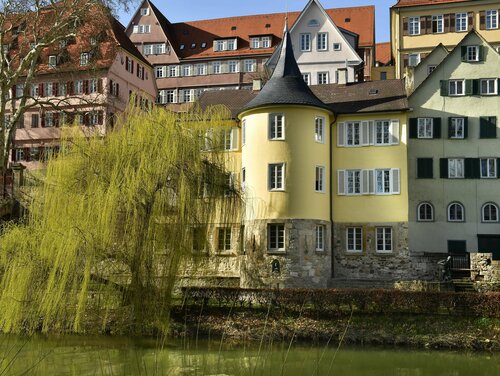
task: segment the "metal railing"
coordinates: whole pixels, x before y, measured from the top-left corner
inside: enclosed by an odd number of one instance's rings
[[[453,270],[470,270],[470,255],[467,253],[463,254],[451,254],[451,262],[450,269]]]

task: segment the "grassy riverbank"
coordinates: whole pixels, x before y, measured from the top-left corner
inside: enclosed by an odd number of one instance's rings
[[[341,342],[343,344],[398,346],[404,346],[417,348],[454,349],[496,352],[500,350],[500,318],[486,318],[420,314],[343,314],[326,318],[319,315],[293,314],[277,309],[255,309],[223,307],[208,307],[192,306],[187,308],[177,308],[173,310],[171,323],[172,335],[177,337],[204,338],[222,338],[226,341],[241,344],[253,342],[286,341],[311,342],[319,345],[328,343],[332,346]]]

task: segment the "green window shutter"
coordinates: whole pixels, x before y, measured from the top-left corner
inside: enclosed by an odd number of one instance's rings
[[[417,158],[417,178],[422,179],[432,179],[433,177],[433,158]]]
[[[479,61],[484,61],[484,58],[485,50],[484,46],[478,46],[478,57]]]
[[[440,178],[448,178],[448,159],[446,158],[440,158]]]
[[[480,138],[496,138],[497,136],[496,121],[496,117],[480,117]]]
[[[474,158],[474,161],[472,167],[473,167],[472,174],[473,178],[475,179],[479,179],[480,177],[480,167],[481,169],[480,162],[480,158]]]
[[[464,173],[464,177],[468,179],[476,179],[480,177],[480,160],[477,158],[465,158],[464,163],[464,169],[465,169]]]
[[[433,118],[433,137],[434,139],[441,138],[441,118]]]
[[[480,133],[479,138],[487,138],[487,123],[488,123],[486,118],[484,117],[480,117]]]
[[[440,95],[443,96],[448,96],[448,89],[449,87],[448,80],[441,80],[440,83]]]
[[[410,118],[409,137],[410,138],[418,138],[418,118]]]
[[[461,60],[463,61],[467,61],[467,46],[461,46]]]
[[[473,80],[469,79],[466,79],[465,82],[465,95],[472,95],[473,93]]]
[[[452,125],[452,118],[450,117],[448,117],[448,138],[451,138],[453,136]]]
[[[480,95],[480,80],[478,79],[473,79],[472,82],[472,95]]]
[[[464,117],[464,139],[468,138],[468,117]]]
[[[500,178],[500,158],[497,158],[496,165],[496,177],[499,178]]]
[[[497,81],[497,95],[500,95],[500,78],[498,78]]]
[[[491,117],[489,118],[489,122],[490,134],[491,138],[497,138],[497,130],[496,117]]]

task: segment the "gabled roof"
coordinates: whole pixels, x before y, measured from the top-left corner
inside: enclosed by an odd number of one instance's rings
[[[149,4],[158,21],[160,26],[164,32],[165,36],[169,41],[172,46],[173,46],[174,50],[177,50],[177,46],[175,44],[175,40],[171,34],[170,29],[171,31],[172,25],[170,22],[163,14],[153,3],[152,1],[148,0],[146,0]]]
[[[382,43],[377,43],[375,47],[376,58],[376,62],[380,63],[382,65],[386,65],[390,63],[391,63],[391,47],[390,42],[386,42]]]
[[[285,30],[281,47],[280,56],[272,75],[270,79],[264,86],[257,96],[244,106],[242,112],[261,107],[276,105],[296,105],[317,107],[327,109],[327,106],[316,97],[311,91],[309,87],[303,80],[302,75],[295,59],[290,34],[285,24]]]
[[[138,50],[136,47],[128,37],[125,32],[125,28],[116,18],[112,17],[111,23],[113,34],[118,45],[120,47],[135,57],[147,66],[152,67],[151,65]]]
[[[471,1],[472,0],[399,0],[397,4],[396,4],[391,8],[396,8],[407,7],[418,6],[433,5],[438,4],[455,3]]]

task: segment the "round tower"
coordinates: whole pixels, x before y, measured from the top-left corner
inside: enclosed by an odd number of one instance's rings
[[[241,280],[244,287],[325,287],[331,275],[331,146],[330,127],[332,111],[314,95],[303,79],[294,56],[289,33],[286,26],[278,62],[270,79],[256,97],[245,106],[238,115],[242,125],[242,177],[245,191],[246,205],[244,220],[245,230],[245,253],[242,264]]]

